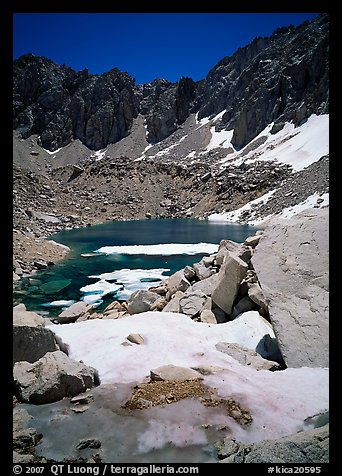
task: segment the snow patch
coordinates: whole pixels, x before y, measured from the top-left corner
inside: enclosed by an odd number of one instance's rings
[[[265,152],[258,157],[258,160],[275,160],[282,163],[291,165],[294,171],[302,170],[318,160],[323,156],[329,154],[329,115],[324,115],[318,116],[314,114],[309,117],[307,121],[300,126],[295,128],[293,124],[287,124],[285,130],[279,132],[273,136],[273,140],[269,137],[267,143],[276,145],[276,148],[271,150],[266,148]],[[282,138],[287,140],[283,141],[278,140]]]
[[[239,223],[241,219],[241,215],[246,211],[252,211],[254,205],[265,204],[275,192],[277,190],[275,189],[268,192],[260,197],[249,202],[243,206],[235,210],[229,212],[218,214],[212,214],[208,216],[208,220],[214,222],[226,221],[235,223]],[[264,216],[262,219],[255,219],[251,218],[247,220],[250,225],[256,225],[260,223],[266,219]]]
[[[94,152],[91,156],[91,158],[95,158],[97,162],[99,160],[100,160],[104,158],[106,153],[106,149],[101,150],[103,151],[99,150]]]
[[[243,221],[252,226],[257,226],[263,224],[271,218],[275,216],[275,214],[271,214],[257,218],[255,218],[255,211],[253,214],[253,205],[265,204],[276,191],[276,189],[265,194],[257,199],[251,201],[238,209],[229,212],[221,213],[215,213],[208,216],[208,220],[214,222],[224,222],[240,223],[242,215],[246,210],[251,212],[248,219]],[[320,194],[316,192],[305,200],[296,205],[290,207],[284,208],[280,214],[277,214],[278,217],[284,219],[288,219],[301,212],[304,210],[315,207],[316,208],[320,208],[329,205],[329,193]]]
[[[163,268],[155,268],[153,269],[123,269],[111,272],[112,273],[103,273],[99,275],[90,275],[89,278],[96,278],[108,280],[116,280],[122,283],[127,284],[133,283],[141,279],[160,280],[164,278],[163,274],[171,269]]]
[[[99,294],[87,294],[80,299],[88,304],[90,304],[95,308],[101,305],[103,302]]]
[[[271,134],[273,123],[270,124],[248,144],[240,150],[226,156],[226,158],[222,159],[221,164],[231,164],[238,165],[243,162],[252,163],[256,160],[261,161],[275,161],[284,164],[290,165],[294,171],[299,171],[307,167],[329,153],[329,115],[327,114],[318,116],[313,114],[301,125],[297,127],[291,122],[287,122],[282,129],[275,134]],[[266,137],[266,140],[260,145],[246,153],[246,149],[250,148],[251,142],[256,141],[262,137]]]
[[[239,316],[233,321],[217,325],[196,322],[183,314],[164,312],[145,312],[122,319],[116,320],[105,320],[97,319],[64,325],[52,325],[51,329],[59,335],[70,347],[70,357],[77,360],[83,360],[86,364],[97,368],[102,383],[128,382],[141,380],[154,368],[169,363],[185,367],[214,364],[221,367],[226,367],[228,362],[235,362],[235,360],[223,353],[216,350],[215,344],[221,341],[238,343],[254,350],[265,334],[269,334],[274,339],[274,334],[270,324],[255,311],[250,311]],[[126,347],[121,345],[129,333],[140,333],[144,338],[145,342],[143,346],[139,346],[139,352],[135,352],[135,347]],[[115,360],[111,357],[115,352]]]
[[[196,156],[196,151],[192,151],[184,158],[187,159],[192,158]]]
[[[103,253],[108,255],[113,254],[142,255],[176,255],[183,254],[192,255],[204,253],[210,254],[218,251],[218,244],[206,243],[187,244],[173,243],[171,244],[138,245],[116,246],[105,246],[100,248],[95,252]]]
[[[317,192],[310,196],[304,201],[294,206],[283,209],[282,213],[279,216],[279,218],[288,219],[309,208],[314,208],[312,207],[320,208],[329,205],[329,193],[324,193],[323,195],[319,195]],[[319,203],[316,202],[320,199],[323,201]]]
[[[217,114],[212,120],[212,122],[216,122],[220,119],[221,119],[223,115],[224,115],[227,110],[225,108],[224,110]]]
[[[86,293],[91,293],[96,291],[98,293],[102,295],[103,295],[115,292],[120,289],[121,286],[112,283],[108,283],[106,280],[102,279],[96,282],[96,283],[84,286],[80,288],[81,292]]]
[[[195,118],[195,122],[198,127],[197,128],[197,129],[210,122],[210,121],[209,117],[202,118],[201,120],[198,120],[198,113],[196,113]]]
[[[53,151],[49,151],[49,150],[43,148],[44,151],[50,155],[52,155],[56,154],[61,150],[62,150],[63,147],[61,147]]]
[[[234,130],[233,129],[228,131],[227,130],[223,130],[218,132],[215,131],[215,126],[214,126],[210,128],[211,135],[211,139],[209,143],[203,152],[207,152],[218,147],[227,148],[231,146],[231,141],[233,134]]]
[[[324,368],[290,368],[275,372],[254,369],[240,364],[234,359],[214,347],[219,342],[235,342],[255,350],[266,333],[274,337],[271,326],[255,311],[250,311],[229,322],[213,325],[196,322],[182,314],[159,312],[147,312],[117,320],[103,320],[97,319],[63,325],[48,324],[49,328],[69,345],[70,357],[98,369],[101,384],[122,382],[131,384],[145,380],[151,370],[162,365],[170,364],[186,367],[211,366],[217,369],[213,374],[203,375],[203,383],[217,391],[219,397],[237,401],[243,408],[248,409],[253,419],[251,425],[244,427],[238,424],[230,416],[224,415],[224,423],[228,425],[233,438],[241,442],[248,442],[279,438],[305,429],[305,418],[327,411],[329,407],[329,370]],[[178,441],[180,445],[205,444],[204,433],[199,431],[200,425],[186,422],[180,426],[185,428],[183,435],[174,425],[179,419],[179,404],[167,406],[169,418],[166,425],[155,414],[149,423],[149,427],[137,435],[139,451],[143,453]],[[123,346],[129,333],[139,333],[145,339],[142,345]],[[213,424],[221,414],[213,413],[213,418],[207,414],[205,423]],[[188,405],[195,405],[190,400]]]

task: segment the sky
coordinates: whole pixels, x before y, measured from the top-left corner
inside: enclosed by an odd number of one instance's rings
[[[257,36],[270,36],[275,29],[282,26],[296,25],[316,17],[319,13],[14,13],[13,18],[13,53],[15,58],[27,53],[44,56],[59,64],[65,64],[78,71],[88,68],[91,74],[101,74],[109,71],[115,67],[127,72],[140,84],[149,82],[156,78],[162,78],[176,83],[182,76],[189,76],[195,81],[203,79],[209,71],[225,56],[230,56],[240,47],[247,45]]]

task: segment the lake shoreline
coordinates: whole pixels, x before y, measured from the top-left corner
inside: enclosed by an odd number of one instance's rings
[[[20,356],[15,364],[15,381],[17,401],[13,411],[19,426],[14,436],[15,462],[23,462],[25,458],[32,462],[110,462],[124,462],[133,455],[137,462],[156,462],[171,456],[170,462],[178,461],[239,463],[258,462],[273,462],[275,456],[285,463],[304,462],[324,463],[329,461],[329,414],[327,348],[327,313],[324,304],[328,294],[325,273],[310,300],[311,305],[320,305],[321,322],[317,322],[315,311],[306,312],[304,321],[298,311],[305,290],[318,270],[327,269],[327,240],[319,240],[312,232],[326,229],[328,210],[316,211],[312,210],[286,222],[278,222],[240,245],[226,241],[217,252],[192,270],[187,268],[169,278],[165,284],[165,299],[170,301],[161,311],[141,309],[142,296],[136,295],[128,304],[129,315],[86,316],[55,325],[47,325],[45,320],[21,306],[16,306],[14,328],[17,341],[23,338],[28,345],[14,347],[27,354]],[[71,367],[83,381],[96,371],[98,381],[72,390],[64,388],[65,373]],[[262,309],[239,312],[234,319],[234,307],[248,299],[267,307],[273,325],[262,316]],[[275,264],[281,250],[291,262],[294,253],[303,270],[294,280],[285,263]],[[196,386],[196,411],[191,414],[195,402],[187,392],[179,401],[174,389],[190,390],[189,371],[193,380],[203,383],[205,387]],[[269,344],[261,351],[261,343],[274,342],[275,336],[285,363],[280,369]],[[54,363],[54,379],[40,374],[48,362]],[[311,335],[308,320],[317,326],[324,339],[317,340]],[[28,433],[34,443],[30,448],[19,446]],[[233,317],[223,322],[217,320],[222,314],[216,306]],[[279,308],[290,320],[285,328],[281,323]],[[206,414],[207,404],[212,404],[216,413]],[[254,281],[250,264],[259,271]],[[208,398],[202,392],[219,390]],[[62,344],[64,349],[50,349],[53,334],[52,347]],[[49,381],[61,383],[49,390]],[[133,405],[136,395],[142,407]],[[118,406],[113,404],[113,395],[118,398]],[[306,243],[306,248],[299,248],[297,243]],[[38,350],[44,355],[32,355]],[[29,335],[37,335],[33,342]],[[160,388],[160,380],[167,382]],[[265,293],[263,302],[260,290]]]
[[[16,280],[14,304],[25,303],[32,310],[39,312],[34,300],[30,304],[24,296],[32,294],[39,294],[39,286],[50,281],[70,279],[73,283],[68,295],[47,295],[41,302],[53,301],[82,299],[87,297],[76,291],[94,282],[87,277],[106,274],[98,278],[106,279],[108,273],[128,269],[134,274],[134,270],[140,270],[140,278],[149,281],[151,277],[147,270],[163,271],[167,276],[199,260],[206,254],[210,254],[209,247],[216,250],[221,240],[230,239],[239,243],[256,232],[258,228],[245,225],[212,223],[206,220],[176,219],[152,220],[130,220],[109,222],[91,227],[85,227],[62,231],[48,237],[51,239],[29,239],[20,233],[15,234],[26,241],[24,248],[27,253],[29,265],[33,265],[33,270],[19,270],[22,278]],[[126,276],[114,278],[124,279],[130,290],[138,288],[132,288],[133,282]],[[42,258],[42,248],[44,244],[44,262]],[[112,255],[113,245],[117,245]],[[32,243],[32,250],[27,244]],[[48,258],[48,251],[53,252]],[[100,253],[101,249],[108,251]]]

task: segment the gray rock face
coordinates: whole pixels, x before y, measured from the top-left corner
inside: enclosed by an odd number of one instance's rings
[[[131,342],[139,345],[144,343],[144,339],[140,334],[134,333],[132,333],[127,336],[127,340]]]
[[[196,275],[199,280],[203,280],[208,278],[212,275],[215,274],[215,270],[213,270],[213,268],[209,266],[205,266],[205,265],[202,260],[202,262],[196,263],[193,266],[195,270]]]
[[[226,441],[218,447],[220,452],[218,456],[226,458],[219,462],[222,463],[329,463],[329,424],[322,427],[302,432],[276,440],[264,440],[250,445],[246,444],[237,445],[233,440],[230,444]]]
[[[267,227],[252,258],[252,263],[257,273],[262,290],[268,304],[269,312],[282,355],[287,367],[328,367],[329,363],[328,307],[329,303],[329,239],[328,235],[329,223],[329,212],[328,208],[306,210],[289,220],[283,220]]]
[[[256,308],[255,303],[247,296],[245,296],[234,305],[233,310],[231,314],[231,318],[234,319],[239,315],[245,312],[247,312]]]
[[[22,454],[15,451],[13,451],[13,463],[16,464],[21,463],[19,464],[34,463],[35,457],[34,455],[30,454]]]
[[[90,75],[87,70],[77,72],[66,66],[60,66],[45,58],[31,55],[24,55],[14,63],[14,102],[15,120],[14,127],[20,129],[24,138],[36,133],[40,134],[42,146],[53,150],[66,145],[74,139],[78,139],[92,150],[102,148],[109,143],[118,141],[126,135],[132,124],[133,118],[137,116],[138,96],[133,79],[126,73],[120,71],[116,68],[102,75]]]
[[[211,69],[204,80],[195,83],[191,78],[183,77],[176,83],[160,79],[144,85],[136,85],[133,78],[116,68],[101,75],[89,74],[87,70],[77,72],[66,66],[57,65],[46,58],[27,54],[15,60],[13,71],[13,111],[14,127],[25,139],[34,134],[39,135],[43,147],[53,150],[79,139],[88,149],[97,150],[126,138],[132,131],[133,122],[140,114],[144,116],[148,132],[148,141],[152,143],[161,141],[176,131],[192,113],[198,112],[198,119],[226,111],[216,126],[217,130],[234,130],[232,142],[237,147],[242,147],[255,137],[272,121],[276,124],[292,120],[298,123],[313,113],[328,113],[328,82],[329,68],[328,15],[324,14],[313,21],[276,30],[270,38],[255,38],[249,45],[238,49],[234,55],[224,58]]]
[[[292,26],[277,29],[271,37],[256,38],[247,46],[236,51],[233,56],[224,58],[208,74],[201,89],[203,95],[200,102],[199,118],[217,114],[221,111],[226,110],[215,130],[234,130],[232,142],[235,147],[242,147],[248,143],[270,123],[302,119],[309,116],[315,110],[327,111],[327,80],[329,68],[328,52],[329,48],[328,33],[329,25],[327,16],[322,16],[310,23],[305,23],[297,27]],[[303,113],[303,101],[306,107]]]
[[[81,393],[95,385],[97,378],[96,371],[92,368],[86,366],[82,363],[74,361],[60,351],[50,352],[34,363],[22,362],[17,362],[14,366],[13,374],[14,376],[14,385],[19,399],[24,402],[36,404],[42,404],[54,402],[66,397],[72,397]]]
[[[169,136],[177,129],[177,127],[185,121],[191,112],[197,87],[196,83],[190,78],[182,77],[177,84],[161,79],[157,79],[152,82],[142,86],[142,99],[140,105],[142,114],[146,115],[146,121],[148,133],[148,141],[153,143],[158,142]]]
[[[48,352],[59,350],[55,335],[50,329],[44,327],[45,325],[45,319],[33,312],[20,309],[13,310],[13,362],[24,361],[32,363],[38,360]]]
[[[268,305],[260,287],[256,282],[249,287],[248,288],[248,297],[255,303],[265,310],[268,311]]]

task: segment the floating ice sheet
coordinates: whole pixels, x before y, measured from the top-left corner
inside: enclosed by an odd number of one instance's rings
[[[185,254],[192,255],[204,253],[208,253],[209,254],[217,252],[218,248],[218,244],[206,243],[185,244],[177,243],[172,243],[170,244],[137,245],[119,246],[105,246],[98,249],[97,252],[108,254],[117,254],[140,255],[172,255]]]

